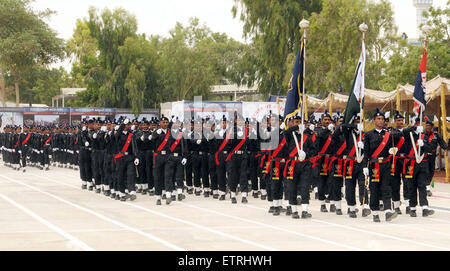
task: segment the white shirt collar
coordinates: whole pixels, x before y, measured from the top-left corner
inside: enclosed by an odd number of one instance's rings
[[[375,127],[375,129],[378,133],[382,133],[380,132],[384,130],[382,129],[376,129]]]

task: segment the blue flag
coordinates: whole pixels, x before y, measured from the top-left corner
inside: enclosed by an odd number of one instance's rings
[[[301,104],[301,97],[303,90],[304,63],[304,45],[303,40],[297,52],[297,54],[293,69],[292,70],[292,75],[289,87],[289,90],[286,99],[284,115],[284,119],[285,121],[290,117],[295,115],[299,112]]]
[[[420,112],[424,112],[426,103],[425,96],[426,71],[427,51],[425,47],[423,49],[423,53],[422,58],[418,72],[416,78],[414,91],[413,96],[414,104],[413,108],[413,112],[418,116],[419,116]]]

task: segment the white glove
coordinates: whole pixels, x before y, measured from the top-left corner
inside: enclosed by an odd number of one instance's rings
[[[417,126],[416,131],[418,133],[423,133],[423,127],[421,126]]]
[[[358,131],[362,131],[363,129],[363,124],[359,123],[358,125],[357,123],[357,127]]]
[[[394,147],[389,149],[389,154],[391,154],[392,155],[397,153],[398,151],[398,149]]]
[[[40,153],[43,153],[43,150],[40,150]]]
[[[224,130],[220,130],[219,133],[220,137],[223,137],[224,133]]]
[[[419,139],[418,142],[418,146],[422,147],[424,144],[423,140],[421,139]]]
[[[131,128],[132,131],[134,131],[136,127],[135,125],[132,125]]]
[[[157,131],[157,133],[159,136],[162,132],[162,129],[160,127]]]
[[[187,159],[185,158],[183,158],[181,162],[182,165],[185,165],[187,163]]]
[[[118,130],[120,126],[118,125],[117,124],[114,128],[115,132],[116,131]]]
[[[21,154],[22,152],[23,151],[19,150],[18,153]]]
[[[360,149],[364,149],[364,143],[360,141],[359,143],[358,141],[358,146]]]
[[[107,131],[107,127],[106,126],[102,126],[101,129],[101,131],[106,132]]]
[[[182,130],[183,134],[186,130],[186,128],[183,128]]]
[[[280,125],[280,129],[283,130],[285,127],[285,123],[284,122]]]
[[[385,118],[389,118],[390,116],[390,111],[386,111],[388,112],[385,112]]]
[[[369,169],[367,168],[363,168],[363,174],[367,177],[369,174]]]
[[[195,142],[199,145],[200,143],[201,145],[201,140],[200,139]]]
[[[140,137],[141,141],[144,141],[144,135],[143,135]]]
[[[241,131],[240,130],[237,134],[239,138],[243,137],[243,132]]]
[[[306,154],[302,149],[299,153],[299,157],[300,161],[301,161],[305,160],[306,156]]]
[[[148,140],[152,140],[152,135],[150,134],[148,138]]]
[[[309,128],[311,131],[314,131],[315,127],[315,125],[311,124],[310,123]]]
[[[127,117],[124,121],[124,123],[125,125],[129,123],[130,121]]]
[[[299,129],[299,133],[301,133],[305,130],[305,126],[303,124],[299,124],[301,125],[298,125]]]
[[[137,157],[134,161],[134,163],[136,166],[139,165],[139,160]]]
[[[334,125],[333,124],[329,124],[328,126],[328,130],[333,131],[334,127]]]
[[[109,130],[108,135],[111,135],[112,133],[112,131],[110,131]]]
[[[83,126],[82,129],[82,131],[85,131],[86,130],[86,126]]]
[[[89,146],[89,142],[86,141],[85,144],[86,148],[87,147]]]
[[[93,136],[94,139],[98,138],[97,137],[97,133],[94,133]]]
[[[49,159],[52,159],[52,155],[49,155]]]

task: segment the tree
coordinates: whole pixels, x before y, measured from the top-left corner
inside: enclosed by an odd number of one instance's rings
[[[430,26],[431,30],[427,36],[427,80],[439,75],[446,78],[450,77],[450,27],[448,23],[450,15],[450,0],[445,9],[431,7],[428,11],[424,12],[424,17],[428,19],[426,25]],[[398,84],[414,84],[419,66],[422,56],[422,44],[418,45],[411,44],[404,40],[400,40],[389,59],[386,69],[385,75],[380,81],[381,89],[386,90],[392,90],[396,88]],[[421,42],[424,37],[420,37]]]
[[[0,63],[12,76],[14,81],[16,100],[16,106],[18,106],[20,101],[20,96],[19,85],[21,81],[23,73],[37,65],[44,65],[52,63],[64,57],[64,41],[58,38],[56,33],[43,21],[48,18],[53,12],[49,10],[39,12],[33,10],[30,6],[31,0],[0,0],[0,37]]]
[[[296,51],[301,38],[298,25],[302,18],[308,18],[312,13],[321,11],[322,7],[322,0],[288,0],[284,1],[274,0],[235,0],[235,4],[232,11],[235,18],[240,10],[240,20],[244,22],[243,32],[245,37],[253,40],[254,47],[257,51],[256,55],[246,55],[250,58],[248,63],[254,65],[253,70],[257,71],[257,75],[259,83],[259,88],[262,93],[266,93],[282,94],[287,87],[287,83],[283,81],[286,75],[292,67],[292,62],[289,69],[286,63],[288,55]],[[250,77],[251,81],[255,81],[256,78]]]

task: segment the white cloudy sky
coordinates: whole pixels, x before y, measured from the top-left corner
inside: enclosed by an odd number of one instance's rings
[[[176,21],[186,24],[190,17],[197,17],[215,32],[225,32],[230,36],[240,41],[245,41],[242,37],[242,24],[237,17],[235,20],[230,12],[235,0],[75,0],[35,0],[33,6],[38,10],[49,8],[57,12],[49,21],[50,26],[59,33],[60,37],[66,39],[71,37],[75,25],[76,19],[87,17],[87,11],[90,6],[94,6],[101,9],[105,7],[112,9],[116,7],[122,7],[136,15],[138,22],[138,33],[155,34],[167,36],[169,30],[174,27]],[[416,23],[415,19],[416,13],[413,4],[413,0],[390,0],[394,8],[396,24],[399,26],[399,32],[406,32],[408,36],[412,38],[416,36]],[[448,0],[433,0],[433,6],[439,6],[444,7]],[[70,66],[66,63],[62,65],[67,68]]]

